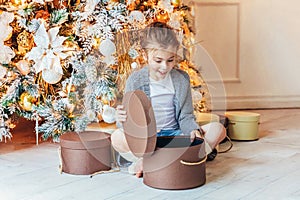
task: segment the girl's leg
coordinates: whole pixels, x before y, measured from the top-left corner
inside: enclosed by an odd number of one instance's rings
[[[114,131],[111,136],[111,142],[114,149],[118,152],[122,153],[126,153],[130,151],[128,144],[127,144],[123,130],[124,129],[118,129]]]
[[[212,150],[213,149],[224,139],[225,139],[226,135],[226,130],[222,124],[218,122],[212,122],[208,124],[206,124],[202,126],[201,127],[205,133],[204,137],[205,137],[206,142],[208,143]]]
[[[128,167],[128,169],[129,173],[136,174],[137,177],[141,177],[142,175],[143,168],[142,163],[142,159],[137,158],[130,150],[124,135],[123,129],[118,129],[112,133],[111,138],[111,142],[113,147],[122,157],[131,162],[132,162],[132,165]]]

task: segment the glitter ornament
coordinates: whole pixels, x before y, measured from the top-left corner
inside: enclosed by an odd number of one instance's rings
[[[62,74],[56,72],[56,71],[44,69],[42,72],[42,77],[44,81],[50,84],[54,84],[58,83],[61,79],[62,78]]]
[[[99,50],[102,55],[106,56],[110,56],[114,53],[116,52],[116,47],[114,43],[109,39],[106,39],[104,40],[100,43]]]
[[[32,97],[29,93],[25,92],[23,92],[20,97],[20,99],[19,103],[20,107],[26,111],[30,111],[32,110],[32,106],[37,100],[36,98]]]

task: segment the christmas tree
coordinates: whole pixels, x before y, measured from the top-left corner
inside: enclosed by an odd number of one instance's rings
[[[14,127],[13,116],[22,116],[29,120],[35,120],[41,122],[37,130],[42,133],[44,139],[51,137],[56,141],[63,132],[72,131],[82,132],[90,122],[102,120],[108,123],[114,123],[114,109],[117,99],[121,97],[126,79],[133,70],[143,67],[145,63],[141,55],[141,49],[138,41],[139,31],[154,21],[161,21],[166,23],[177,31],[181,46],[182,57],[178,67],[188,72],[191,78],[195,112],[209,112],[208,90],[199,72],[199,66],[195,66],[190,57],[193,47],[195,30],[191,13],[191,8],[183,4],[178,0],[79,0],[18,0],[8,1],[2,0],[0,8],[0,81],[0,140],[12,137],[9,130]]]

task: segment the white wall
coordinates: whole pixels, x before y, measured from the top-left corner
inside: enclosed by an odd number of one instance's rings
[[[194,0],[189,2],[194,4],[195,14],[196,19],[195,24],[197,29],[196,39],[208,52],[218,67],[214,70],[211,64],[207,64],[201,60],[201,56],[196,56],[195,63],[201,65],[203,76],[214,91],[216,83],[221,79],[224,84],[228,109],[245,108],[268,108],[291,107],[300,107],[300,0],[229,0],[225,1],[215,0]],[[222,96],[222,92],[214,95],[216,96]]]

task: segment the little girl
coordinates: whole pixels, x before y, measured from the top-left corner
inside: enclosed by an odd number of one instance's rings
[[[145,37],[140,41],[148,63],[148,65],[139,70],[132,73],[126,81],[125,92],[136,90],[142,90],[148,97],[151,101],[158,131],[157,136],[167,136],[190,135],[192,141],[196,137],[204,138],[206,143],[206,153],[208,154],[226,137],[226,132],[222,124],[216,122],[210,123],[201,127],[195,122],[195,118],[193,114],[193,108],[190,85],[190,80],[187,73],[174,67],[177,63],[177,59],[176,54],[180,44],[177,39],[176,34],[170,27],[163,23],[159,22],[153,22],[143,32]],[[130,151],[122,129],[118,129],[112,134],[111,139],[113,147],[127,160],[134,163],[127,169],[138,177],[142,176],[142,172],[143,168],[141,159],[137,159]],[[121,123],[126,121],[127,115],[123,105],[118,105],[116,115],[117,123]]]

